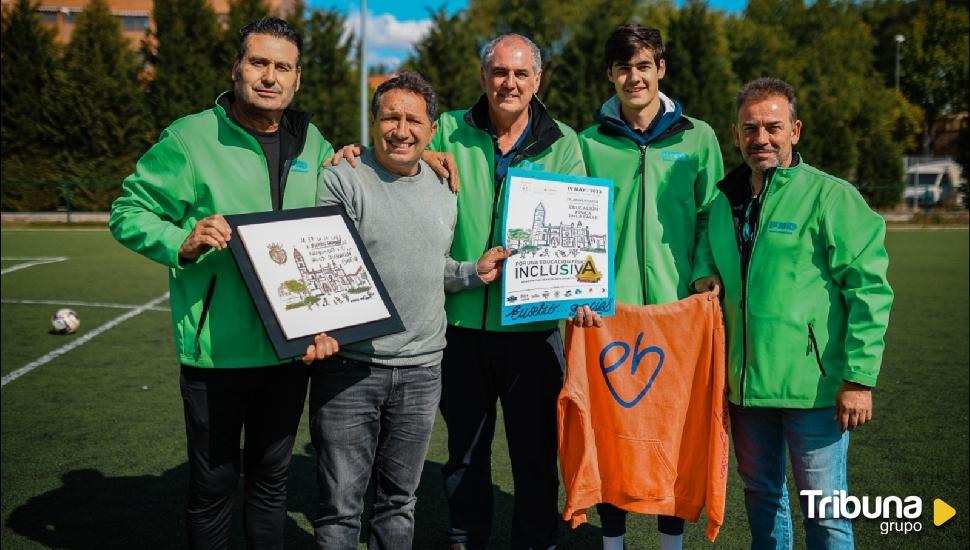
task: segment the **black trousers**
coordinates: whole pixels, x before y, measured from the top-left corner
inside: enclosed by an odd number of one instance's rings
[[[610,537],[614,537],[624,535],[626,531],[626,522],[627,512],[608,503],[598,503],[596,507],[601,520],[603,536]],[[679,517],[657,515],[658,531],[665,534],[677,536],[683,534],[685,521]]]
[[[496,403],[501,400],[515,491],[511,539],[513,548],[548,548],[555,545],[560,523],[558,509],[557,426],[556,400],[561,389],[564,364],[562,340],[558,331],[504,333],[449,327],[442,366],[443,393],[440,406],[448,429],[448,459],[442,470],[450,515],[449,540],[463,543],[470,549],[482,548],[487,544],[491,529],[493,498],[491,475],[491,448],[497,416]]]
[[[300,362],[277,366],[234,369],[199,368],[182,365],[180,383],[184,407],[190,480],[187,514],[189,548],[211,550],[228,548],[233,500],[241,468],[244,474],[244,497],[243,518],[247,549],[282,549],[286,513],[286,486],[292,451],[307,392],[309,369]],[[246,436],[241,458],[240,442],[243,432]]]

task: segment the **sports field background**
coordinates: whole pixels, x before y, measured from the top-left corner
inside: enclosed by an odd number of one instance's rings
[[[187,476],[183,422],[167,301],[162,299],[167,289],[166,269],[120,247],[104,229],[46,230],[5,228],[0,235],[2,243],[2,395],[2,533],[0,545],[4,550],[41,548],[153,550],[184,547],[183,507]],[[883,368],[875,398],[875,421],[853,434],[850,447],[850,493],[856,496],[920,496],[924,507],[921,533],[881,535],[878,520],[856,520],[858,548],[968,548],[968,498],[970,327],[968,320],[970,241],[966,228],[951,230],[891,230],[887,239],[891,257],[890,281],[896,293]],[[419,492],[415,549],[446,548],[446,518],[439,472],[446,455],[444,427],[439,417]],[[296,447],[289,484],[288,549],[313,548],[310,525],[316,492],[311,447],[304,417]],[[704,539],[702,526],[688,525],[685,547],[741,549],[749,545],[742,492],[732,458],[725,527],[713,546]],[[503,431],[499,426],[493,458],[496,514],[492,548],[507,548],[512,489]],[[600,544],[599,524],[594,512],[590,523],[573,532],[563,526],[560,549],[596,549]],[[627,548],[658,548],[654,517],[630,516]],[[77,310],[82,324],[77,335],[59,336],[48,333],[50,314],[62,306]],[[940,528],[932,526],[932,499],[941,498],[958,510],[955,518]],[[243,548],[237,513],[234,548]],[[7,377],[32,364],[37,366],[14,380]],[[64,352],[65,347],[98,332],[94,337]],[[65,260],[23,266],[59,256]]]

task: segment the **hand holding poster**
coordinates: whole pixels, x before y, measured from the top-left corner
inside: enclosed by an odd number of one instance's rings
[[[571,318],[578,306],[587,305],[603,317],[614,313],[613,263],[610,252],[612,215],[612,182],[608,180],[515,169],[510,169],[507,180],[503,229],[504,246],[512,252],[503,269],[502,325]]]
[[[271,212],[225,216],[237,238],[230,240],[230,249],[276,352],[281,359],[301,355],[317,333],[326,332],[343,344],[402,331],[404,327],[355,228],[341,207],[326,206]]]

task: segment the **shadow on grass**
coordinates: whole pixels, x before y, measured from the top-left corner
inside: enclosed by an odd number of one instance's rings
[[[10,514],[7,525],[11,530],[45,547],[78,550],[128,549],[157,550],[186,548],[184,508],[188,483],[188,464],[184,463],[159,475],[107,477],[95,469],[74,470],[63,475],[61,487],[30,499]],[[288,516],[286,528],[287,548],[313,548],[312,536]],[[238,492],[233,513],[232,548],[242,548],[241,505],[242,495]],[[311,487],[311,479],[300,480],[300,486]]]
[[[441,471],[443,464],[426,459],[416,496],[414,549],[431,550],[448,548],[447,530],[449,523],[449,515],[444,493]],[[316,510],[316,496],[315,469],[312,446],[306,445],[304,455],[295,455],[291,464],[290,484],[288,496],[289,510],[294,513],[302,513],[311,526]],[[491,539],[489,547],[499,549],[511,547],[510,537],[512,513],[514,501],[513,495],[493,485],[493,499],[494,513]],[[570,530],[566,524],[561,523],[558,549],[563,550],[596,548],[602,545],[601,530],[587,523],[576,530]],[[373,482],[369,488],[362,523],[360,542],[366,544],[374,494]],[[287,548],[302,548],[295,539],[287,540]],[[295,484],[294,480],[304,480]],[[288,536],[292,534],[288,529]]]
[[[187,482],[187,465],[183,464],[158,476],[152,475],[120,477],[107,477],[97,470],[85,469],[68,472],[62,476],[62,486],[46,493],[32,498],[11,513],[8,520],[8,527],[19,534],[48,547],[80,550],[114,548],[176,548],[185,546],[183,509]]]
[[[118,548],[173,549],[186,547],[184,512],[189,467],[184,463],[159,475],[107,477],[95,469],[74,470],[63,475],[61,487],[33,497],[10,513],[7,526],[16,533],[46,547],[76,550],[100,550]],[[414,549],[447,549],[448,512],[443,493],[440,463],[426,460],[418,495]],[[286,547],[293,550],[314,548],[313,533],[293,520],[293,516],[302,516],[311,526],[316,508],[315,466],[309,445],[306,453],[294,455],[289,479]],[[492,548],[508,548],[514,496],[495,487],[494,493],[494,516],[491,543]],[[559,549],[592,548],[601,543],[600,530],[587,524],[569,533],[564,523],[561,528]],[[233,549],[243,545],[240,503],[243,495],[237,493],[232,528]],[[372,511],[369,505],[365,511],[361,540],[367,540],[367,521]],[[370,489],[368,503],[372,502],[374,491]]]

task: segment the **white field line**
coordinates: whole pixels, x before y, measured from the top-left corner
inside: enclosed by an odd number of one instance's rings
[[[920,231],[931,232],[965,232],[970,230],[970,226],[938,226],[918,226],[896,225],[887,225],[887,231],[894,232],[916,232]]]
[[[169,292],[166,293],[121,315],[113,319],[65,345],[50,352],[30,363],[5,375],[0,380],[0,387],[4,387],[12,381],[72,350],[86,343],[95,337],[125,321],[155,307],[169,298]]]
[[[0,257],[0,260],[7,261],[23,261],[24,263],[17,264],[5,269],[0,270],[0,275],[4,275],[15,271],[33,266],[59,262],[68,260],[68,257],[57,256],[59,257]]]
[[[69,301],[55,300],[29,300],[7,299],[1,299],[0,303],[7,304],[38,305],[70,306],[81,307],[93,307],[123,309],[133,309],[140,306],[136,304],[126,304],[102,302]],[[159,306],[150,308],[151,311],[170,311],[169,307],[163,307]]]

